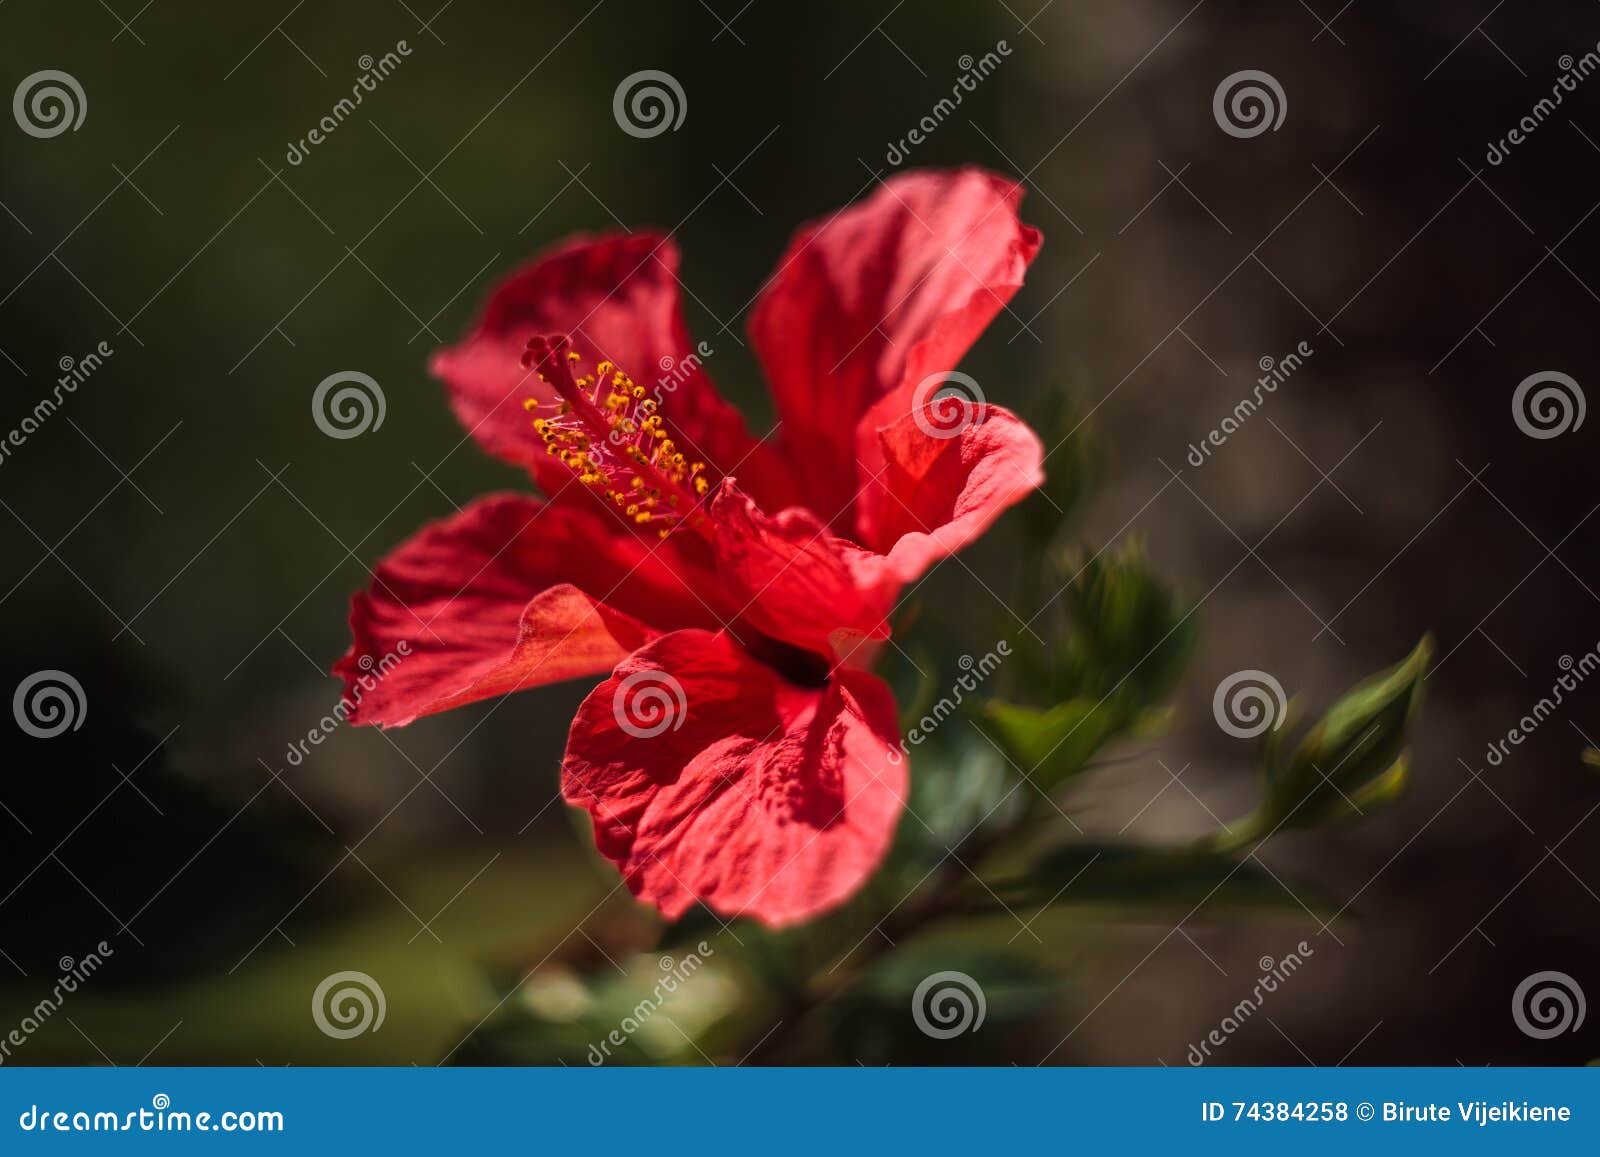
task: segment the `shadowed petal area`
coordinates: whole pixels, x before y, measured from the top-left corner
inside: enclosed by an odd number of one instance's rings
[[[898,737],[893,697],[882,681],[862,671],[844,671],[822,688],[799,688],[748,655],[725,633],[688,630],[662,636],[626,660],[586,699],[573,723],[563,767],[563,794],[592,815],[598,849],[617,864],[631,892],[673,919],[699,900],[725,916],[749,915],[772,927],[806,920],[843,902],[861,886],[886,853],[906,795],[906,761],[891,762]]]
[[[1004,408],[946,398],[933,401],[876,433],[884,465],[881,476],[862,493],[860,528],[864,541],[887,556],[888,570],[898,582],[911,582],[933,563],[975,541],[1007,508],[1024,499],[1043,482],[1043,445],[1026,424]]]
[[[769,503],[783,505],[792,499],[793,485],[776,453],[752,439],[741,416],[718,395],[686,330],[680,306],[677,247],[656,233],[642,232],[578,238],[530,262],[498,285],[473,333],[455,346],[438,351],[430,362],[433,373],[446,383],[456,416],[488,452],[531,471],[546,493],[554,495],[570,480],[568,468],[547,454],[524,409],[524,400],[555,401],[555,393],[519,362],[527,341],[535,335],[565,334],[592,363],[607,359],[629,372],[639,384],[659,396],[662,415],[686,451],[720,474],[736,470]]]
[[[604,672],[661,631],[717,623],[688,587],[675,563],[675,552],[666,543],[653,553],[636,538],[611,534],[600,516],[512,494],[480,499],[455,516],[425,527],[376,566],[369,589],[354,596],[350,617],[353,645],[335,666],[355,723],[394,726],[468,702],[565,679]]]
[[[912,389],[927,376],[951,370],[1018,288],[1040,244],[1040,233],[1019,221],[1020,185],[975,168],[956,171],[904,173],[888,180],[869,199],[798,231],[753,313],[749,330],[782,419],[781,442],[796,474],[806,479],[805,504],[842,533],[851,533],[858,480],[856,428],[865,413],[889,392]]]

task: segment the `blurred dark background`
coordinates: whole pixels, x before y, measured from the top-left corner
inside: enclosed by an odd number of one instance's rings
[[[1202,639],[1171,737],[1084,784],[1069,810],[1087,831],[1179,839],[1249,808],[1252,759],[1211,721],[1211,692],[1229,672],[1260,667],[1317,707],[1433,630],[1439,645],[1407,800],[1368,824],[1269,841],[1262,863],[1331,896],[1342,917],[1119,925],[1043,920],[1037,952],[1068,980],[1050,1018],[996,1059],[1060,1063],[1174,1064],[1251,989],[1261,958],[1315,945],[1296,981],[1216,1052],[1217,1063],[1572,1063],[1600,1055],[1595,1025],[1544,1041],[1517,1030],[1511,993],[1528,974],[1557,969],[1600,996],[1600,781],[1578,758],[1600,726],[1600,693],[1586,684],[1498,767],[1484,754],[1600,637],[1595,420],[1548,440],[1526,436],[1512,418],[1512,391],[1539,370],[1600,385],[1600,79],[1582,80],[1499,165],[1485,155],[1600,39],[1594,4],[1047,2],[498,4],[480,0],[228,5],[10,2],[0,12],[5,90],[44,68],[71,73],[88,102],[81,128],[44,140],[0,124],[0,429],[11,430],[101,341],[113,352],[0,467],[0,688],[57,668],[84,687],[84,725],[49,742],[0,727],[0,1035],[51,988],[59,961],[110,944],[110,964],[7,1063],[431,1063],[451,1056],[514,979],[550,953],[644,951],[637,919],[554,794],[561,743],[584,686],[561,686],[455,712],[388,734],[342,727],[296,767],[285,754],[335,703],[348,600],[373,562],[423,521],[521,479],[463,439],[424,360],[466,326],[492,279],[569,232],[651,224],[676,231],[692,330],[715,348],[712,375],[763,430],[772,416],[742,329],[753,298],[796,224],[862,196],[895,167],[977,163],[1025,180],[1024,216],[1047,235],[1026,287],[965,364],[993,401],[1023,409],[1063,386],[1089,416],[1102,466],[1078,531],[1091,541],[1141,534],[1158,566],[1202,605]],[[979,652],[1017,622],[973,577],[1003,589],[1017,540],[1000,532],[918,591],[922,645]],[[344,1042],[317,1033],[306,1008],[320,979],[347,968],[381,977],[389,1011],[382,1031]],[[376,378],[388,404],[382,427],[339,441],[312,423],[312,390],[341,369]],[[687,95],[683,126],[648,140],[618,130],[611,94],[642,68],[672,73]],[[1237,139],[1212,114],[1217,84],[1244,68],[1271,73],[1287,101],[1279,129]],[[1307,342],[1315,353],[1199,468],[1185,457],[1251,390],[1259,362]],[[285,157],[376,58],[406,41],[411,54],[299,165]],[[885,155],[1000,40],[1010,54],[900,166]]]

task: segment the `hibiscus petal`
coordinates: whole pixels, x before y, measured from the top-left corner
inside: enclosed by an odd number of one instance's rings
[[[611,534],[600,516],[512,495],[482,498],[451,518],[424,528],[376,566],[369,590],[354,596],[350,617],[353,645],[333,669],[343,679],[352,722],[392,726],[472,701],[574,677],[601,673],[661,631],[718,623],[690,589],[670,544],[658,544],[653,554],[640,540]]]
[[[906,762],[897,758],[896,712],[891,692],[878,678],[860,671],[844,671],[823,688],[796,687],[742,650],[727,634],[690,630],[662,636],[622,663],[583,703],[571,729],[563,769],[564,798],[590,811],[599,850],[617,864],[630,891],[674,920],[699,900],[725,916],[751,916],[774,928],[807,920],[843,902],[861,887],[887,851],[906,797]]]
[[[887,571],[899,583],[914,581],[930,564],[959,550],[981,535],[1006,509],[1025,498],[1043,482],[1043,446],[1032,430],[1011,412],[995,406],[942,398],[876,432],[884,468],[863,493],[859,520],[863,541],[887,556]]]
[[[430,369],[447,384],[452,407],[463,424],[489,453],[530,470],[547,493],[556,494],[571,479],[567,467],[547,455],[522,405],[530,396],[553,401],[553,393],[519,362],[529,337],[564,333],[590,361],[611,360],[648,388],[661,390],[661,413],[685,450],[720,473],[736,470],[769,501],[780,505],[792,499],[793,485],[778,455],[751,437],[740,414],[719,397],[701,363],[711,347],[692,344],[682,317],[676,245],[656,233],[643,232],[577,238],[523,266],[496,287],[474,332],[459,344],[436,352]]]
[[[727,590],[741,605],[739,619],[769,637],[826,656],[850,654],[863,639],[881,639],[889,634],[887,618],[900,584],[887,581],[882,558],[838,537],[806,509],[795,506],[769,516],[731,479],[726,479],[712,496],[708,509],[716,529],[711,542],[719,575]]]
[[[1040,244],[1040,233],[1019,221],[1020,185],[974,168],[951,172],[912,171],[892,178],[867,200],[799,230],[754,311],[749,329],[779,409],[783,444],[797,475],[806,478],[805,502],[831,524],[849,534],[858,482],[856,428],[866,411],[891,391],[911,390],[926,377],[950,371],[1019,286]]]

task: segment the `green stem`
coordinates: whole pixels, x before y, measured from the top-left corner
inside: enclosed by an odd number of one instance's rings
[[[760,1041],[746,1059],[759,1063],[769,1062],[784,1055],[793,1046],[801,1023],[815,1010],[844,991],[873,963],[899,946],[901,942],[948,916],[962,914],[968,907],[961,896],[970,867],[975,869],[992,851],[1042,816],[1036,812],[1027,812],[1011,825],[957,847],[966,867],[953,856],[922,896],[898,909],[880,924],[879,933],[857,948],[849,970],[821,984],[813,980],[792,994],[785,1003],[781,1025]],[[1197,850],[1220,855],[1238,855],[1250,849],[1272,831],[1268,818],[1258,811],[1194,843]],[[1026,879],[991,881],[991,889],[1005,893],[1009,886],[1026,886]]]
[[[903,942],[946,916],[958,913],[969,866],[974,869],[992,850],[1022,826],[1020,822],[1008,828],[959,844],[932,884],[921,896],[896,909],[879,924],[877,933],[856,949],[849,970],[823,983],[813,981],[791,995],[785,1003],[781,1025],[767,1034],[751,1051],[746,1059],[760,1064],[781,1056],[792,1046],[802,1021],[819,1007],[846,990],[864,971]],[[957,856],[964,851],[966,867]]]

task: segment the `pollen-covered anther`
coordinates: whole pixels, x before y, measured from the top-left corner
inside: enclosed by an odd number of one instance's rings
[[[583,357],[569,347],[566,337],[530,339],[521,361],[555,390],[560,400],[548,403],[529,398],[523,405],[534,416],[533,427],[550,452],[575,471],[580,482],[598,488],[628,520],[640,526],[655,526],[665,538],[710,490],[703,463],[689,461],[666,432],[658,400],[607,359],[596,363],[592,374],[583,371]]]

